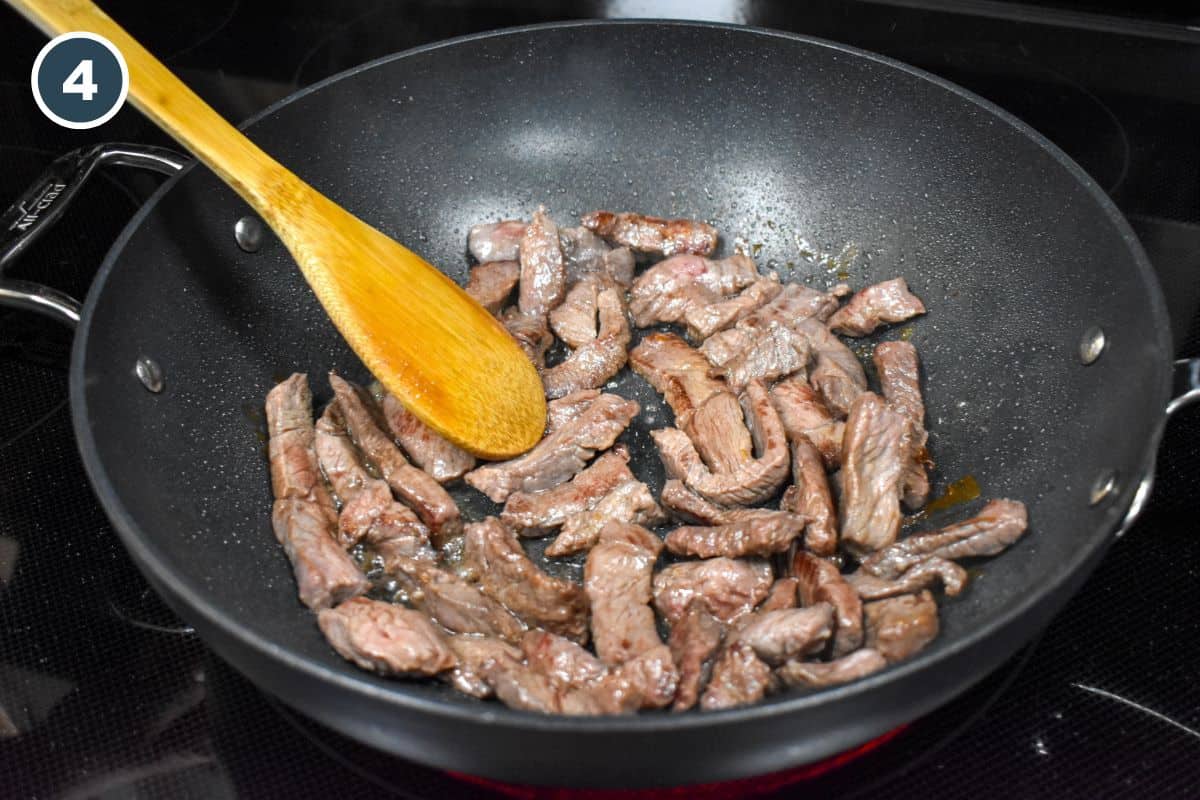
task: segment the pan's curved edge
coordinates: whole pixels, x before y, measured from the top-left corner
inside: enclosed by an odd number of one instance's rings
[[[138,533],[136,523],[115,492],[97,452],[85,411],[83,369],[88,336],[97,299],[129,239],[166,193],[190,172],[192,165],[162,185],[125,227],[104,259],[86,301],[72,351],[69,392],[73,425],[86,473],[122,541],[137,563],[155,576],[154,583],[170,586],[170,593],[194,613],[204,617],[204,627],[217,630],[263,657],[274,659],[306,675],[402,708],[479,722],[479,710],[383,689],[349,675],[340,674],[250,635],[237,621],[212,606],[202,593],[182,585],[171,585],[170,576],[158,554]],[[1118,229],[1131,252],[1147,290],[1159,338],[1157,344],[1168,357],[1158,367],[1157,393],[1164,408],[1169,395],[1171,342],[1165,300],[1155,274],[1134,232],[1111,200],[1087,173],[1060,149],[1035,130],[1000,107],[936,75],[889,58],[828,40],[766,29],[716,23],[634,20],[561,22],[503,29],[440,41],[376,59],[313,84],[269,106],[242,123],[243,128],[320,89],[392,61],[428,51],[492,37],[514,35],[545,29],[639,25],[710,28],[781,38],[833,49],[889,66],[932,83],[975,104],[1022,132],[1076,177]],[[1103,546],[1098,551],[1085,550],[1063,571],[1061,580],[1013,605],[984,628],[971,632],[934,653],[927,653],[862,681],[818,693],[745,708],[699,714],[605,718],[566,718],[545,716],[498,707],[487,714],[488,721],[548,732],[663,732],[697,727],[712,728],[793,712],[876,690],[899,677],[908,676],[974,648],[995,631],[1010,627],[1039,603],[1082,581],[1079,569],[1095,565]],[[1114,529],[1132,498],[1135,485],[1131,482],[1109,510]],[[1145,449],[1147,463],[1151,463],[1165,424],[1165,415]],[[1053,610],[1066,601],[1062,595]]]

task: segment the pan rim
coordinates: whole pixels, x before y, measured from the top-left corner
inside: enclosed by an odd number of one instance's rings
[[[490,704],[486,710],[405,691],[403,682],[385,686],[372,681],[373,676],[340,671],[250,632],[233,616],[215,606],[205,591],[178,581],[158,550],[144,534],[114,489],[98,451],[87,416],[83,374],[91,323],[99,299],[129,240],[163,197],[197,165],[195,161],[161,186],[127,224],[106,255],[88,293],[72,348],[69,391],[73,427],[85,470],[95,492],[126,549],[143,570],[153,573],[153,582],[162,586],[205,620],[205,627],[215,629],[258,655],[311,678],[336,685],[340,689],[411,711],[471,722],[544,731],[587,734],[664,733],[699,727],[713,728],[792,713],[872,692],[895,680],[926,670],[971,648],[1030,613],[1046,596],[1053,595],[1103,547],[1107,547],[1139,483],[1130,480],[1122,489],[1119,502],[1111,504],[1093,545],[1080,549],[1044,583],[976,629],[941,647],[861,680],[843,686],[735,709],[691,714],[641,715],[590,718],[543,715]],[[569,28],[638,26],[718,29],[738,35],[777,38],[838,51],[895,69],[953,93],[1018,130],[1072,174],[1116,228],[1134,260],[1140,280],[1145,285],[1159,345],[1168,358],[1153,366],[1159,373],[1151,385],[1164,411],[1143,448],[1143,463],[1152,465],[1166,421],[1165,407],[1170,393],[1170,355],[1173,351],[1165,300],[1158,278],[1127,220],[1094,180],[1072,158],[1038,132],[1001,107],[941,77],[886,56],[817,37],[757,27],[699,21],[628,19],[624,20],[576,20],[504,28],[442,40],[378,58],[326,78],[275,102],[237,126],[244,130],[291,103],[339,82],[398,59],[493,38]]]

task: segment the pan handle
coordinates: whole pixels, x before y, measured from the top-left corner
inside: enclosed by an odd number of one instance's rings
[[[75,298],[43,284],[5,278],[4,273],[26,249],[58,221],[89,178],[102,166],[129,166],[170,175],[177,174],[189,161],[171,149],[154,146],[119,143],[103,143],[72,151],[56,159],[0,217],[0,305],[37,312],[57,320],[73,328],[79,322],[80,304]]]

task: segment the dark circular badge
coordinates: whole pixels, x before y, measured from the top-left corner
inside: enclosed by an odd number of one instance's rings
[[[97,127],[112,118],[124,104],[128,92],[129,78],[126,63],[117,48],[105,38],[88,32],[71,32],[56,37],[43,48],[35,60],[31,76],[31,87],[37,105],[48,118],[61,126],[73,129],[87,129]]]

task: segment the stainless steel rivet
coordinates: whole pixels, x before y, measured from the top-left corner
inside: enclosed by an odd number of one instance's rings
[[[1107,343],[1106,336],[1103,330],[1097,326],[1092,326],[1085,331],[1079,343],[1079,357],[1082,364],[1089,365],[1095,362],[1103,352]]]
[[[252,253],[257,251],[261,248],[264,232],[263,223],[255,216],[246,216],[239,219],[235,224],[235,239],[238,245],[243,251]]]
[[[138,358],[135,367],[135,374],[144,387],[152,393],[160,393],[164,387],[164,377],[161,367],[151,358],[144,356]]]
[[[1117,473],[1113,470],[1106,470],[1097,477],[1090,490],[1089,501],[1090,506],[1095,506],[1113,495],[1117,487]]]

